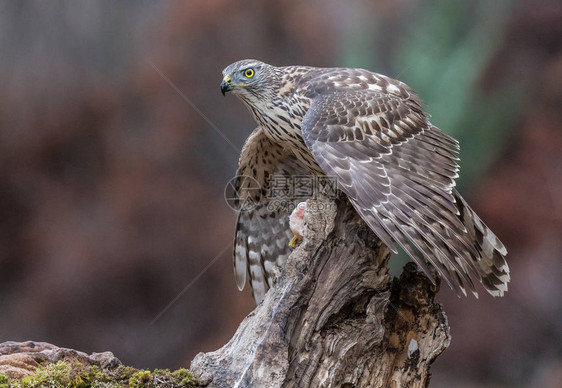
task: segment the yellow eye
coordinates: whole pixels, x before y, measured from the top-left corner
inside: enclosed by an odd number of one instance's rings
[[[251,78],[253,77],[255,73],[253,69],[246,69],[244,73],[244,74],[247,78]]]

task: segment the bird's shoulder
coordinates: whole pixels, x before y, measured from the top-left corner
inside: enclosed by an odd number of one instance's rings
[[[415,102],[418,106],[424,104],[411,87],[403,82],[384,75],[360,68],[325,68],[301,66],[289,66],[284,68],[283,75],[282,92],[303,95],[309,98],[337,93],[372,95]]]

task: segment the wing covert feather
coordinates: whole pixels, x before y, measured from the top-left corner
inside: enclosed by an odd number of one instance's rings
[[[322,88],[315,88],[321,92],[313,96],[310,108],[304,118],[302,125],[303,139],[318,164],[327,175],[335,177],[341,190],[345,192],[361,216],[388,247],[395,251],[394,242],[398,243],[424,271],[428,277],[433,278],[427,265],[432,265],[458,295],[465,294],[467,289],[477,296],[471,276],[476,276],[493,296],[509,274],[501,253],[501,246],[492,244],[498,239],[486,228],[480,227],[479,220],[454,189],[458,171],[458,142],[431,124],[421,108],[419,99],[409,90],[400,96],[363,89],[346,90],[342,88],[322,94]],[[487,265],[488,257],[494,257],[498,265]],[[478,233],[488,237],[476,241]],[[467,230],[467,221],[471,229]]]

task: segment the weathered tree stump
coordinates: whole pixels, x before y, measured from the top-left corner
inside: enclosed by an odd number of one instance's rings
[[[342,198],[335,202],[327,200],[311,200],[305,214],[306,228],[303,241],[290,256],[275,286],[268,293],[265,299],[242,323],[232,339],[218,351],[198,354],[191,364],[191,371],[211,387],[424,387],[429,383],[431,362],[450,344],[449,328],[446,317],[440,305],[434,303],[434,297],[438,289],[411,263],[406,266],[400,279],[392,281],[388,271],[389,251],[359,217],[347,200]]]

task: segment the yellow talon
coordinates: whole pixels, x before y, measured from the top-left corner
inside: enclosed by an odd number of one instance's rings
[[[289,244],[288,244],[291,250],[294,250],[296,248],[296,244],[299,238],[297,235],[294,235],[292,239],[290,240]]]

